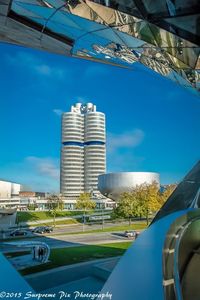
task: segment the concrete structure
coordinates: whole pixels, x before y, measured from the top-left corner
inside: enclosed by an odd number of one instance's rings
[[[120,196],[123,192],[127,192],[133,190],[136,185],[139,185],[145,183],[150,184],[155,181],[159,186],[160,184],[159,175],[158,173],[146,172],[122,172],[118,173],[111,173],[100,175],[98,179],[98,187],[100,192],[105,196],[116,201],[118,201],[120,197]]]
[[[0,198],[9,198],[17,196],[19,196],[19,193],[22,187],[20,184],[8,181],[2,180],[0,180]]]
[[[75,200],[82,192],[89,192],[93,194],[99,194],[97,187],[98,183],[98,175],[105,173],[106,165],[106,153],[105,144],[106,140],[105,133],[105,117],[104,113],[96,111],[96,106],[91,103],[84,105],[80,103],[77,103],[71,107],[71,111],[63,114],[62,119],[62,138],[61,161],[61,183],[60,183],[62,195],[68,200]]]
[[[24,191],[22,190],[23,186],[19,184],[11,182],[1,180],[0,183],[0,208],[16,208],[22,210],[27,210],[29,205],[35,205],[40,210],[47,208],[47,200],[46,195],[44,192]]]
[[[14,226],[16,221],[16,211],[15,207],[14,209],[8,209],[0,208],[0,230],[5,230],[12,226]]]

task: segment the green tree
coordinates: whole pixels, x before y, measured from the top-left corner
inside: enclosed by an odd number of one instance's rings
[[[76,204],[76,208],[82,210],[83,210],[83,232],[85,228],[85,218],[86,210],[90,210],[95,208],[96,207],[96,203],[91,199],[91,194],[89,193],[81,193],[77,200]]]
[[[116,208],[114,210],[114,214],[120,217],[126,218],[129,219],[129,225],[131,225],[131,218],[140,216],[141,212],[140,206],[137,197],[137,193],[136,195],[135,190],[134,190],[130,192],[126,192],[121,195],[121,198],[118,203]]]
[[[171,185],[167,185],[162,193],[161,191],[160,194],[160,202],[161,206],[164,204],[171,195],[176,188],[178,186],[175,184],[169,184]]]
[[[27,208],[29,209],[27,210],[34,210],[39,207],[38,206],[35,202],[34,204],[28,204]]]
[[[57,212],[64,209],[64,203],[61,196],[60,195],[52,194],[48,196],[47,206],[50,213],[53,217],[54,228],[56,225],[56,218]]]
[[[160,196],[159,185],[156,183],[158,182],[153,182],[150,184],[144,183],[140,185],[136,186],[136,187],[134,190],[135,196],[138,202],[140,207],[141,215],[145,217],[147,222],[147,226],[149,223],[149,214],[158,210],[161,206],[160,200]]]

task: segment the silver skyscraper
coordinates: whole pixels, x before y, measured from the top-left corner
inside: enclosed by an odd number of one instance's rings
[[[78,103],[71,107],[71,111],[63,114],[62,119],[62,138],[61,161],[61,192],[67,199],[72,200],[77,198],[82,192],[91,192],[94,194],[98,194],[97,186],[98,184],[98,175],[105,173],[106,169],[105,128],[105,117],[104,113],[96,111],[96,106],[91,103],[85,105]]]

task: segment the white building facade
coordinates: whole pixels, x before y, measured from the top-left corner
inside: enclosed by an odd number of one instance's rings
[[[90,192],[97,195],[98,193],[98,175],[105,173],[106,167],[106,149],[105,142],[106,144],[105,127],[105,114],[101,112],[96,112],[96,106],[91,103],[85,105],[78,103],[71,107],[71,111],[63,114],[62,119],[62,138],[61,161],[61,176],[60,187],[62,195],[66,197],[67,200],[75,200],[82,192]]]
[[[0,180],[0,198],[9,198],[17,196],[19,196],[19,193],[22,187],[20,184],[16,183],[3,180]]]

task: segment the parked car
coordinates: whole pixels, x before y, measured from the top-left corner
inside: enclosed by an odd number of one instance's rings
[[[10,236],[24,236],[28,234],[28,232],[24,230],[17,229],[15,230],[11,232],[10,231]]]
[[[45,232],[49,233],[52,232],[53,232],[53,227],[49,226],[45,226],[44,228]]]
[[[129,230],[124,232],[124,236],[130,238],[137,238],[140,233],[140,232],[133,230]]]
[[[53,228],[49,226],[39,226],[41,227],[37,227],[31,231],[34,233],[37,233],[41,234],[45,233],[49,233],[53,231]]]

